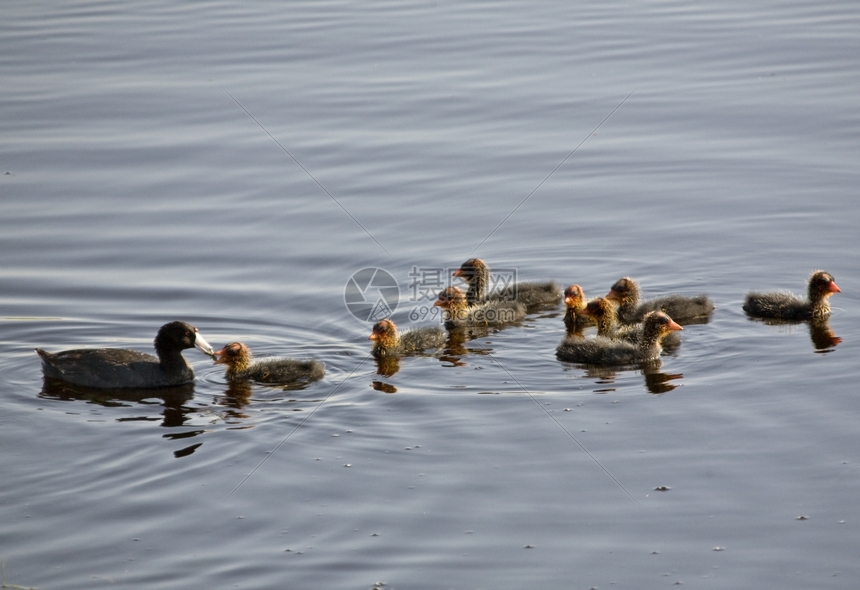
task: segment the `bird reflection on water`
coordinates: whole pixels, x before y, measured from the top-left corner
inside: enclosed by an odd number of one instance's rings
[[[573,367],[584,370],[585,378],[596,379],[599,385],[613,385],[617,376],[621,373],[632,371],[636,371],[643,375],[646,389],[651,393],[658,394],[666,393],[679,387],[680,383],[672,383],[672,381],[683,379],[683,373],[669,373],[661,371],[662,363],[660,359],[656,359],[627,367],[608,367],[576,364],[563,362],[562,366]],[[615,389],[603,387],[597,393],[607,393]]]
[[[199,411],[186,405],[194,396],[194,384],[190,383],[178,386],[156,389],[135,389],[129,388],[117,389],[91,388],[77,385],[45,376],[39,398],[66,401],[82,401],[108,408],[161,405],[163,409],[161,427],[174,428],[185,426],[190,414]],[[203,429],[164,434],[163,437],[172,440],[181,440],[194,437],[205,432]],[[203,443],[196,443],[174,451],[174,457],[179,458],[192,454]],[[158,419],[145,414],[141,416],[117,418],[118,422],[154,421]]]
[[[467,328],[455,328],[448,331],[442,350],[423,353],[413,354],[413,356],[431,356],[436,358],[445,366],[464,366],[468,364],[461,358],[469,354],[480,355],[488,355],[493,351],[484,347],[470,348],[465,345],[468,341],[488,336],[497,330],[485,327],[471,327]],[[400,371],[402,357],[398,355],[386,356],[376,356],[375,360],[377,369],[376,373],[381,376],[391,377]],[[375,389],[383,390],[378,387],[374,386]],[[390,394],[394,391],[385,391]]]
[[[835,347],[842,342],[842,338],[836,335],[831,327],[828,319],[818,320],[795,321],[748,317],[749,321],[760,323],[770,326],[780,327],[780,326],[789,328],[806,324],[812,345],[816,353],[828,353],[833,351]]]
[[[160,403],[164,409],[162,414],[163,420],[161,425],[165,427],[182,427],[186,422],[188,414],[195,410],[184,405],[194,398],[194,384],[190,383],[174,387],[155,389],[134,389],[130,388],[116,389],[91,388],[70,384],[64,381],[46,377],[43,381],[43,385],[39,398],[66,401],[83,401],[105,407],[131,407],[137,404],[153,406]],[[155,420],[147,416],[136,418],[125,418],[122,420]]]
[[[841,291],[831,274],[821,269],[812,273],[808,281],[806,299],[784,291],[770,292],[748,292],[742,307],[750,320],[757,321],[776,326],[785,325],[790,326],[807,322],[811,341],[816,352],[829,352],[843,340],[834,334],[829,325],[831,310],[829,300],[831,296]]]

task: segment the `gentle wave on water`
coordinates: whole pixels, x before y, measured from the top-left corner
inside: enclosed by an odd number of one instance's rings
[[[860,17],[841,4],[548,3],[300,3],[204,4],[11,3],[0,29],[3,76],[0,129],[0,394],[4,483],[0,491],[0,542],[5,584],[39,588],[288,586],[294,588],[661,587],[711,578],[729,588],[856,587],[858,444],[856,247]],[[382,364],[370,356],[370,323],[355,317],[345,303],[348,280],[363,268],[382,268],[401,289],[393,318],[402,329],[437,322],[431,302],[461,262],[474,255],[524,281],[552,279],[599,297],[622,275],[639,279],[645,296],[709,293],[717,307],[708,323],[685,325],[681,345],[648,370],[586,368],[557,361],[554,350],[565,334],[562,308],[541,310],[514,327],[475,333],[436,352]],[[35,348],[121,347],[150,352],[157,327],[176,318],[193,323],[213,346],[243,340],[258,357],[318,358],[327,366],[324,380],[296,389],[226,382],[222,367],[194,349],[184,352],[198,376],[194,384],[171,391],[99,392],[44,382]],[[808,274],[818,267],[832,272],[840,286],[827,332],[799,324],[770,325],[747,318],[740,306],[749,289],[804,291]]]

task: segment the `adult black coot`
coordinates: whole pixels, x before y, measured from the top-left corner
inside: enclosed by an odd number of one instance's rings
[[[87,387],[107,389],[136,388],[140,389],[169,387],[191,382],[194,378],[193,369],[181,354],[182,350],[195,347],[211,357],[214,353],[211,347],[191,324],[175,321],[161,326],[154,341],[157,357],[133,350],[108,348],[67,350],[53,354],[39,348],[35,349],[41,358],[44,376]]]

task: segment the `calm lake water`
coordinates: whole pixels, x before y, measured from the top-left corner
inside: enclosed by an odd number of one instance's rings
[[[46,589],[140,588],[511,589],[529,588],[857,588],[860,581],[860,369],[860,238],[860,9],[849,2],[250,2],[12,2],[4,4],[0,46],[0,546],[4,583]],[[601,296],[624,274],[640,279],[645,295],[709,292],[717,307],[709,323],[686,326],[682,343],[657,372],[588,370],[556,361],[553,351],[564,334],[560,307],[530,315],[522,325],[484,335],[434,355],[405,358],[396,372],[368,358],[370,324],[351,315],[343,291],[354,272],[376,266],[392,274],[401,291],[394,319],[402,328],[439,321],[426,313],[443,277],[472,255],[527,280],[553,279]],[[327,364],[326,379],[300,390],[227,385],[221,367],[194,349],[185,353],[198,375],[193,386],[166,392],[95,392],[44,386],[35,348],[124,347],[148,352],[158,326],[176,318],[193,323],[214,347],[241,339],[259,356],[316,357]],[[834,346],[812,338],[806,324],[770,326],[746,318],[740,306],[748,289],[804,290],[807,276],[818,267],[830,271],[843,291],[832,298]]]

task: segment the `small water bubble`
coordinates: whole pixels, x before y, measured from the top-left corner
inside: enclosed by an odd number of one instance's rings
[[[810,517],[803,515],[799,515],[801,516],[796,517],[796,520],[808,520],[809,518]]]
[[[347,463],[343,465],[345,466],[343,467],[351,467],[352,465],[353,464]]]
[[[671,488],[669,486],[659,486],[653,489],[656,491],[660,491],[662,492],[669,491]]]
[[[713,551],[724,551],[724,547],[720,546],[717,546],[713,548]]]
[[[564,408],[564,410],[562,411],[568,412],[572,411],[571,408]]]

